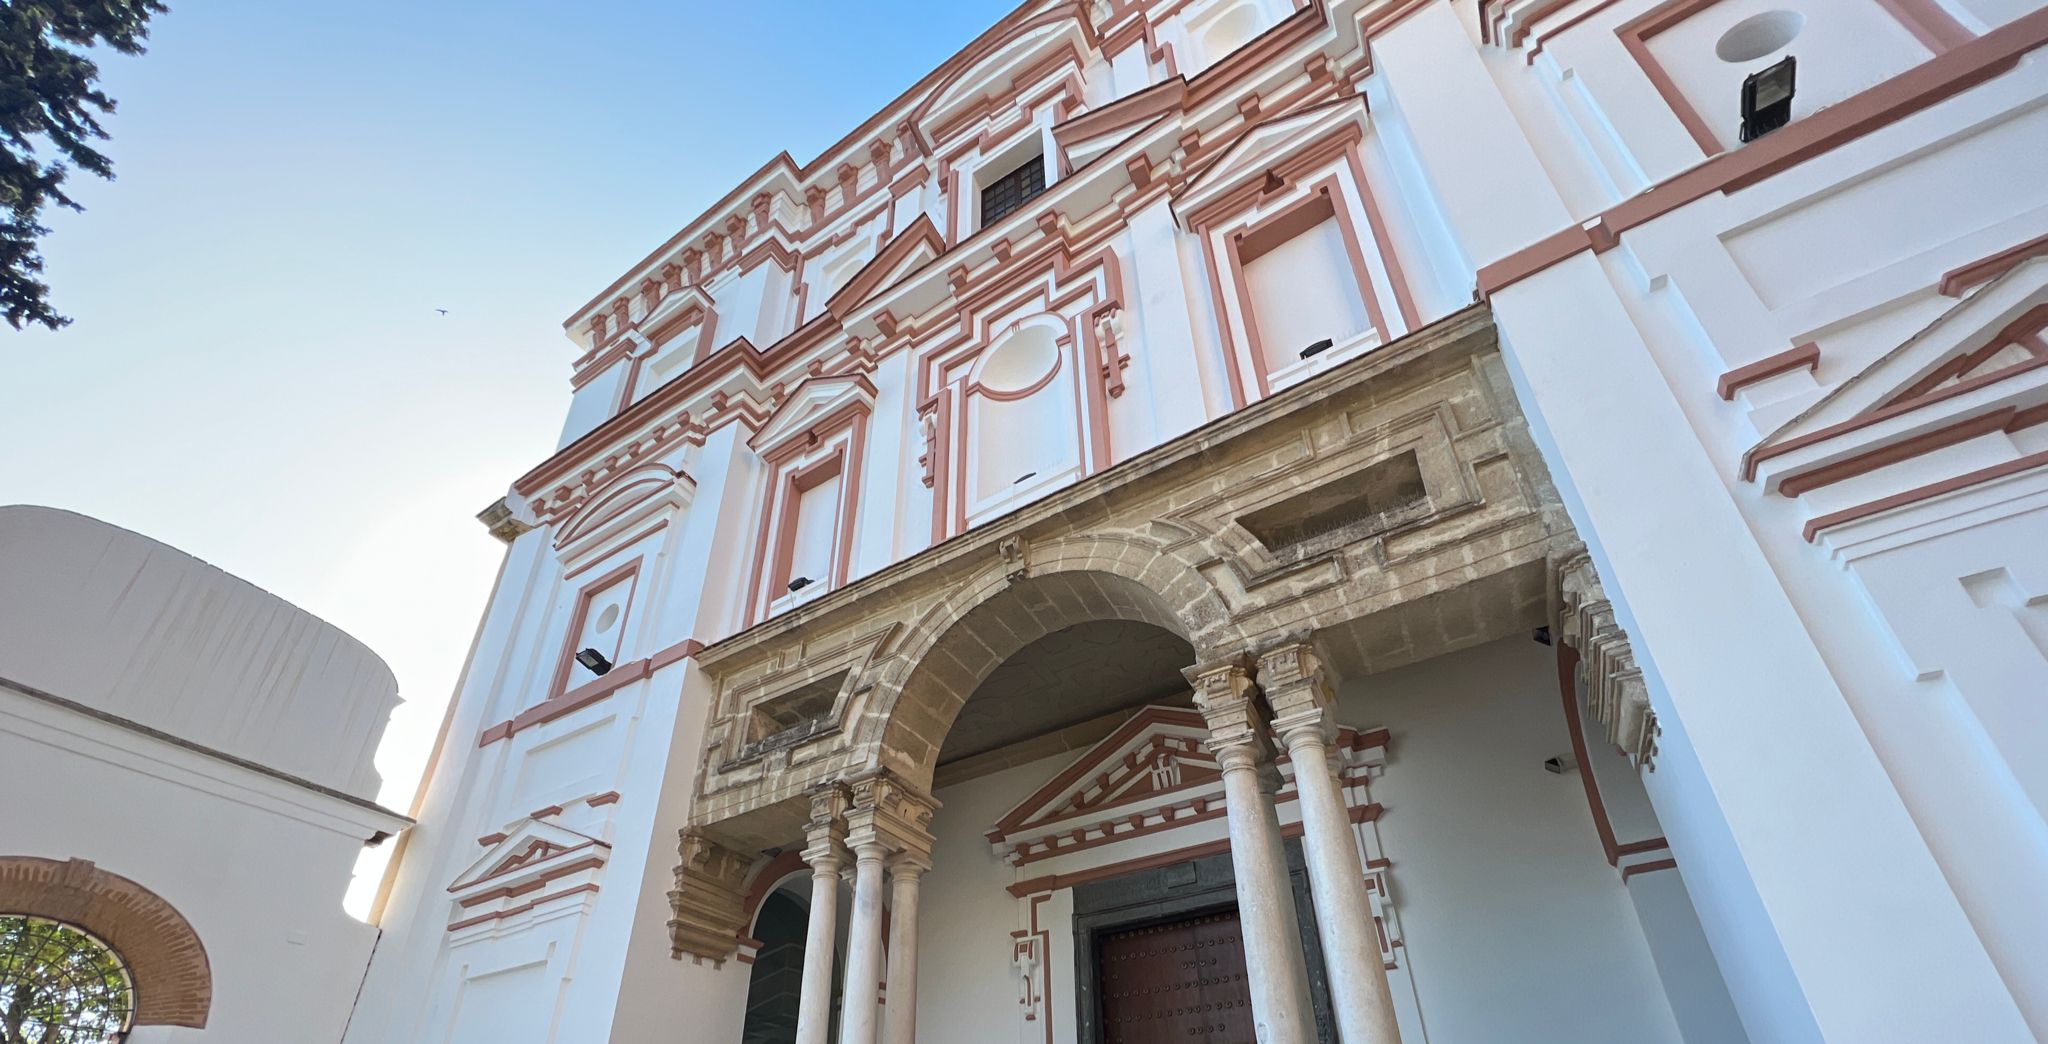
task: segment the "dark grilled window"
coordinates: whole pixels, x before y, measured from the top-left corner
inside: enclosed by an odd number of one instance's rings
[[[1033,157],[982,189],[981,202],[981,225],[985,227],[1014,211],[1045,190],[1044,166],[1042,157]]]

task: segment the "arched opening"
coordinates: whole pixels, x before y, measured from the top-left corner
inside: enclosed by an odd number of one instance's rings
[[[1103,733],[1144,705],[1188,705],[1190,689],[1181,671],[1197,659],[1191,644],[1175,632],[1149,623],[1119,619],[1099,619],[1069,626],[1030,642],[996,667],[964,702],[937,756],[942,783],[949,769],[991,756],[1029,757],[1031,740],[1063,733]]]
[[[745,959],[751,962],[741,1044],[791,1044],[796,1038],[814,878],[796,849],[785,850],[763,867],[749,899],[751,922],[744,941],[752,951]],[[852,907],[851,874],[843,878],[836,912],[827,1040],[838,1039]]]
[[[134,987],[127,965],[109,945],[79,927],[30,915],[0,913],[0,1044],[111,1044],[125,1039],[134,1015]]]
[[[961,603],[972,605],[938,632],[928,648],[906,659],[912,665],[901,681],[881,681],[883,764],[917,785],[929,785],[942,745],[949,743],[960,709],[985,681],[1024,647],[1072,626],[1118,620],[1167,632],[1182,641],[1174,671],[1195,664],[1204,645],[1181,612],[1227,627],[1227,613],[1206,581],[1180,563],[1147,547],[1134,567],[1103,558],[1103,566],[1139,569],[1144,582],[1107,569],[1073,568],[1024,577],[994,577],[995,587],[980,585],[960,593]],[[1027,699],[991,702],[988,714],[1033,708],[1045,724],[1082,712],[1063,709],[1076,696],[1064,692],[1058,705]],[[1074,547],[1066,553],[1090,560],[1142,550],[1134,545],[1106,542],[1098,546]]]
[[[55,922],[79,932],[116,956],[130,985],[130,1022],[137,1026],[163,1025],[202,1028],[208,1023],[212,996],[211,967],[204,945],[188,921],[168,901],[129,879],[100,869],[90,861],[79,859],[64,861],[31,857],[0,857],[0,919],[10,915],[33,922]],[[51,1041],[95,1042],[102,1038],[56,1036]]]

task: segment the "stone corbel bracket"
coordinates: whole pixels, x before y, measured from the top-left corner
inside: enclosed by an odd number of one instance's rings
[[[675,871],[675,888],[668,893],[673,917],[669,921],[672,958],[680,959],[687,955],[698,964],[709,959],[715,968],[734,955],[747,921],[745,906],[747,873],[754,860],[717,842],[692,827],[680,832],[679,863]]]
[[[1627,634],[1621,629],[1588,554],[1582,549],[1561,560],[1558,571],[1560,618],[1557,637],[1580,653],[1579,676],[1590,716],[1604,728],[1604,738],[1627,755],[1638,770],[1654,771],[1659,729],[1641,670],[1636,664]]]

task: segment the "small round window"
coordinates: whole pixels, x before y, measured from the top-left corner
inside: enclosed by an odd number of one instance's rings
[[[600,633],[608,632],[617,624],[620,614],[620,607],[616,604],[612,604],[602,610],[595,624],[596,630]]]
[[[111,1044],[124,1038],[133,1012],[133,987],[127,968],[115,952],[94,937],[69,925],[24,915],[0,913],[0,1038],[37,1044]]]
[[[1789,46],[1803,28],[1805,18],[1801,13],[1789,10],[1774,10],[1753,15],[1738,22],[1722,35],[1714,48],[1718,57],[1728,63],[1747,63],[1766,56]]]

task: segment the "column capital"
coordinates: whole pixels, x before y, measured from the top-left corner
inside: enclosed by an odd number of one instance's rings
[[[851,794],[845,786],[836,782],[827,782],[812,789],[809,794],[810,814],[806,829],[806,847],[802,853],[803,860],[815,870],[837,870],[846,858],[845,841],[848,829],[845,816],[851,805]]]
[[[887,868],[892,880],[907,878],[919,878],[933,868],[928,852],[919,852],[907,850],[897,852],[888,859]]]
[[[845,780],[852,801],[846,819],[848,828],[847,844],[858,851],[872,845],[880,845],[884,851],[916,853],[920,858],[928,858],[933,842],[930,826],[939,802],[887,769],[876,769]]]
[[[1311,644],[1305,640],[1294,640],[1265,649],[1259,654],[1257,668],[1259,686],[1273,712],[1275,730],[1283,736],[1308,727],[1321,728],[1325,742],[1335,739],[1337,730],[1335,715],[1335,694],[1328,671]]]
[[[1268,716],[1259,699],[1252,675],[1252,660],[1247,655],[1187,668],[1183,673],[1193,687],[1194,701],[1211,733],[1206,745],[1225,770],[1246,766],[1277,777],[1277,771],[1271,768],[1271,748],[1266,736]]]

